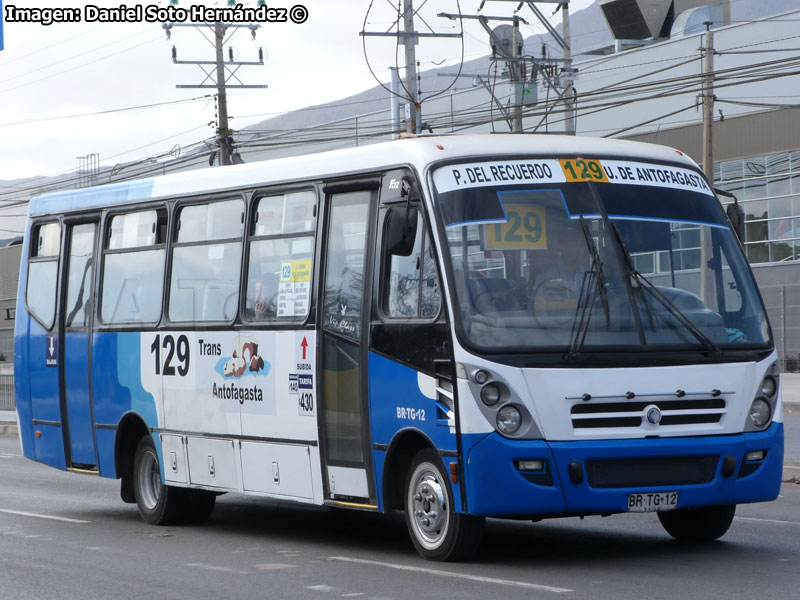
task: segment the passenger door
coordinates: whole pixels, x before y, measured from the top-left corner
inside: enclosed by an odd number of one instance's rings
[[[94,308],[94,293],[93,280],[97,226],[97,222],[81,222],[67,225],[66,250],[66,269],[63,284],[60,323],[61,354],[59,362],[62,396],[61,401],[63,436],[64,434],[67,467],[82,470],[97,471],[97,462],[91,388],[91,336]]]
[[[25,307],[30,319],[21,373],[16,376],[29,378],[31,408],[29,418],[34,429],[32,439],[35,460],[60,469],[66,468],[60,387],[59,360],[59,319],[57,315],[60,294],[58,290],[62,263],[62,227],[59,222],[52,221],[35,224],[32,228],[29,240]],[[21,421],[20,425],[25,427],[24,401],[18,405]],[[27,363],[27,371],[23,368]]]
[[[374,493],[370,471],[369,435],[364,368],[369,309],[364,291],[370,288],[371,273],[365,267],[366,257],[374,246],[371,223],[377,186],[364,185],[368,189],[348,188],[356,190],[328,194],[326,200],[325,259],[321,312],[322,418],[324,463],[326,472],[326,495],[328,499],[371,504]]]

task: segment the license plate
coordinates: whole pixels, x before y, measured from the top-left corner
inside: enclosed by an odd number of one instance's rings
[[[628,495],[628,512],[648,512],[672,510],[676,509],[678,505],[678,492],[660,492],[656,493],[636,493]]]

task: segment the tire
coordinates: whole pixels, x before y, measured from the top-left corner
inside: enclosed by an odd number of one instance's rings
[[[674,538],[681,541],[713,541],[723,536],[730,527],[735,513],[736,505],[711,506],[694,508],[687,508],[671,511],[657,512],[658,517],[665,530]]]
[[[188,505],[184,520],[188,524],[194,524],[198,525],[206,522],[212,513],[215,506],[217,494],[203,490],[187,490],[187,495]]]
[[[412,461],[407,474],[405,485],[405,514],[406,522],[413,544],[420,555],[427,559],[441,561],[454,561],[468,558],[476,553],[481,541],[485,519],[455,512],[452,492],[441,461],[438,454],[432,450],[426,449],[419,452]]]
[[[133,483],[137,507],[142,518],[146,523],[154,525],[169,525],[179,523],[187,508],[187,489],[163,485],[161,481],[159,461],[152,437],[148,434],[139,441],[135,454],[133,470]]]

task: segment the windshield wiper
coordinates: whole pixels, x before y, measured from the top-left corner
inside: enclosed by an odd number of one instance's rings
[[[628,248],[615,224],[609,221],[616,238],[625,255],[626,269],[630,278],[636,282],[640,290],[647,289],[654,298],[691,334],[702,344],[711,357],[716,358],[722,354],[716,344],[690,319],[654,284],[637,270],[633,264]],[[656,330],[653,315],[646,298],[642,294],[642,299],[648,314],[652,329]]]
[[[580,222],[591,258],[591,269],[584,276],[579,295],[578,309],[580,313],[578,320],[574,323],[570,339],[570,344],[566,359],[575,359],[583,347],[591,319],[592,310],[596,293],[599,287],[600,296],[603,305],[606,327],[610,327],[610,310],[608,302],[605,276],[602,263],[596,245],[583,216],[579,216]],[[587,290],[591,291],[589,297],[585,299]]]

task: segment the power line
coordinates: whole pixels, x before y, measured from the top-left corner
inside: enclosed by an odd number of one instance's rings
[[[160,38],[160,35],[159,38],[153,38],[137,45],[126,48],[114,53],[106,55],[95,60],[67,69],[58,72],[44,77],[9,88],[0,91],[0,94],[4,94],[53,78],[82,68],[111,58],[153,42]]]
[[[690,93],[698,89],[699,75],[680,78],[670,78],[634,85],[625,85],[618,88],[608,87],[602,94],[596,93],[593,100],[590,94],[586,95],[590,102],[586,102],[579,108],[582,116],[595,112],[616,108],[636,102],[673,95]],[[786,71],[798,64],[795,59],[750,64],[720,71],[720,87],[727,87],[782,77],[798,75],[798,70]],[[319,142],[329,143],[342,134],[352,132],[352,127],[344,124],[339,126],[317,127],[312,130],[292,130],[274,138],[240,142],[244,148],[251,149],[281,145]],[[446,113],[428,115],[430,121],[436,126],[457,129],[492,120],[491,108],[467,112],[462,111],[457,119]],[[363,133],[363,138],[386,136],[391,130],[386,120],[375,119],[360,122],[359,128],[368,126],[374,128]],[[160,171],[172,165],[184,164],[208,154],[210,150],[206,148],[195,152],[191,155],[165,164],[148,167],[147,171],[136,172],[138,177],[143,173]],[[9,193],[18,196],[27,191],[45,189],[50,186],[33,186]],[[543,115],[540,111],[526,111],[525,117]],[[264,132],[256,130],[239,132],[239,136]],[[613,102],[612,98],[628,95],[626,100]],[[64,187],[65,180],[54,183],[53,187]],[[782,104],[770,107],[779,108],[790,106]],[[670,115],[663,115],[650,122],[665,118]],[[634,93],[640,96],[631,98]],[[641,95],[649,92],[649,96]],[[1,195],[8,197],[8,193]]]
[[[133,34],[102,45],[56,61],[34,69],[29,69],[19,75],[4,78],[4,82],[7,82],[27,76],[40,71],[49,69],[61,64],[65,63],[85,55],[94,53],[94,52],[122,42],[141,35],[150,31],[148,28]]]
[[[55,47],[83,36],[100,29],[104,27],[104,25],[100,25],[89,30],[81,32],[75,35],[42,47],[30,52],[28,52],[24,55],[6,61],[0,62],[0,66],[4,67],[22,60],[24,60]]]
[[[0,123],[0,127],[37,123],[50,121],[103,115],[135,110],[159,107],[193,102],[199,100],[214,97],[210,95],[205,95],[192,98],[169,101],[133,106],[83,113],[67,115],[47,117]]]

